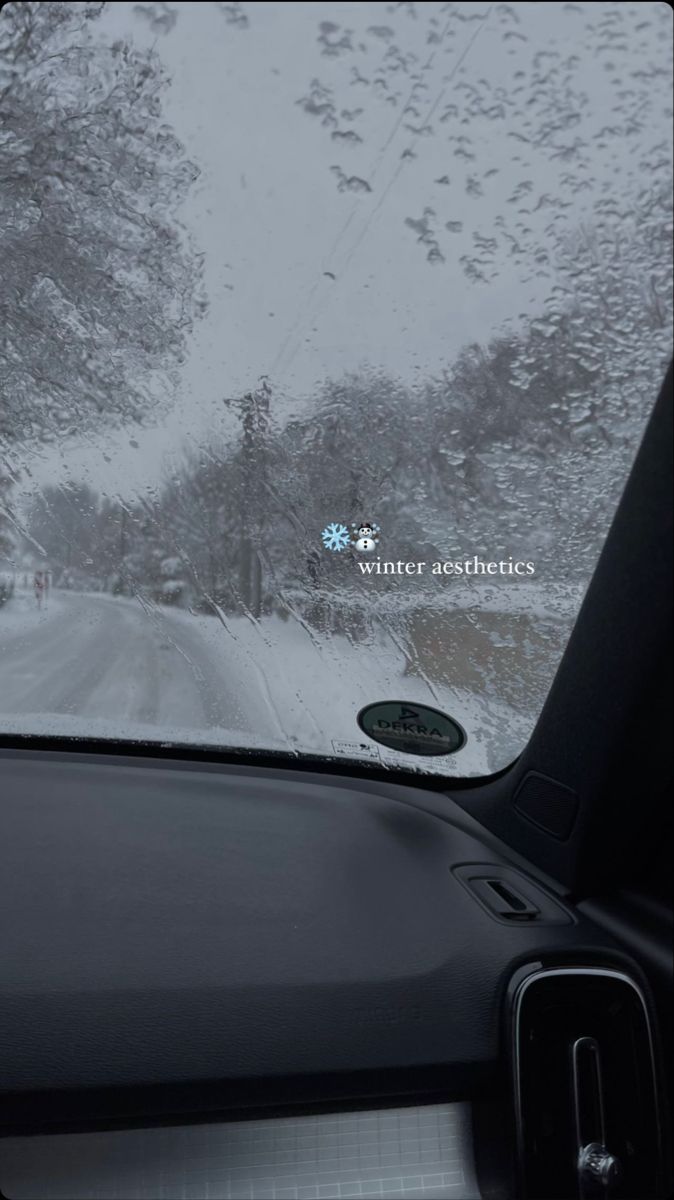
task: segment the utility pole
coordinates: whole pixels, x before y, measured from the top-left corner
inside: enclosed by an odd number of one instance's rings
[[[248,611],[256,618],[262,615],[263,600],[261,546],[264,529],[264,482],[267,471],[267,445],[266,436],[269,429],[271,389],[266,377],[262,377],[258,388],[239,399],[224,401],[227,405],[237,410],[241,423],[241,500],[239,558],[240,596]]]

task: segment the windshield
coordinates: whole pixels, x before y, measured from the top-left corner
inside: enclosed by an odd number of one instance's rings
[[[549,689],[671,353],[671,12],[659,3],[357,3],[9,3],[0,14],[2,326],[0,436],[0,733],[118,739],[319,756],[453,776],[478,776],[504,768],[524,747]]]

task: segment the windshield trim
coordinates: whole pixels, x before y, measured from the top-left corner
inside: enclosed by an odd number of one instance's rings
[[[295,756],[282,751],[261,751],[215,745],[168,743],[157,741],[78,738],[33,734],[0,734],[0,758],[16,753],[32,755],[37,752],[50,758],[101,756],[118,760],[135,759],[164,760],[173,764],[227,766],[269,769],[280,768],[295,771],[321,773],[407,785],[417,785],[431,791],[467,790],[483,786],[499,780],[515,768],[520,756],[495,773],[476,776],[455,777],[406,768],[386,768],[372,764],[368,760],[297,752]]]

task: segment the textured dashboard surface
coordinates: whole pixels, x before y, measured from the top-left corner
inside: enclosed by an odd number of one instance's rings
[[[470,1200],[480,1197],[473,1166],[469,1105],[455,1104],[154,1129],[12,1138],[0,1140],[0,1187],[9,1200],[325,1200],[349,1197],[371,1197]]]
[[[82,1097],[82,1116],[94,1119],[92,1090],[244,1083],[352,1073],[442,1068],[445,1094],[470,1095],[451,1073],[488,1069],[498,1060],[500,988],[516,964],[547,950],[562,953],[603,938],[588,920],[557,927],[504,926],[491,918],[451,873],[455,864],[503,862],[487,843],[451,821],[454,805],[447,799],[447,822],[412,806],[425,798],[422,791],[324,775],[70,755],[39,756],[7,751],[0,753],[0,1116],[5,1127],[17,1121],[17,1100],[40,1092]]]

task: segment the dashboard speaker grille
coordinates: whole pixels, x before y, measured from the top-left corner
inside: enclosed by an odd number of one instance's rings
[[[530,772],[525,777],[515,795],[513,802],[516,809],[525,817],[547,833],[561,840],[565,840],[570,836],[576,817],[579,803],[577,793],[570,788],[541,774]]]

